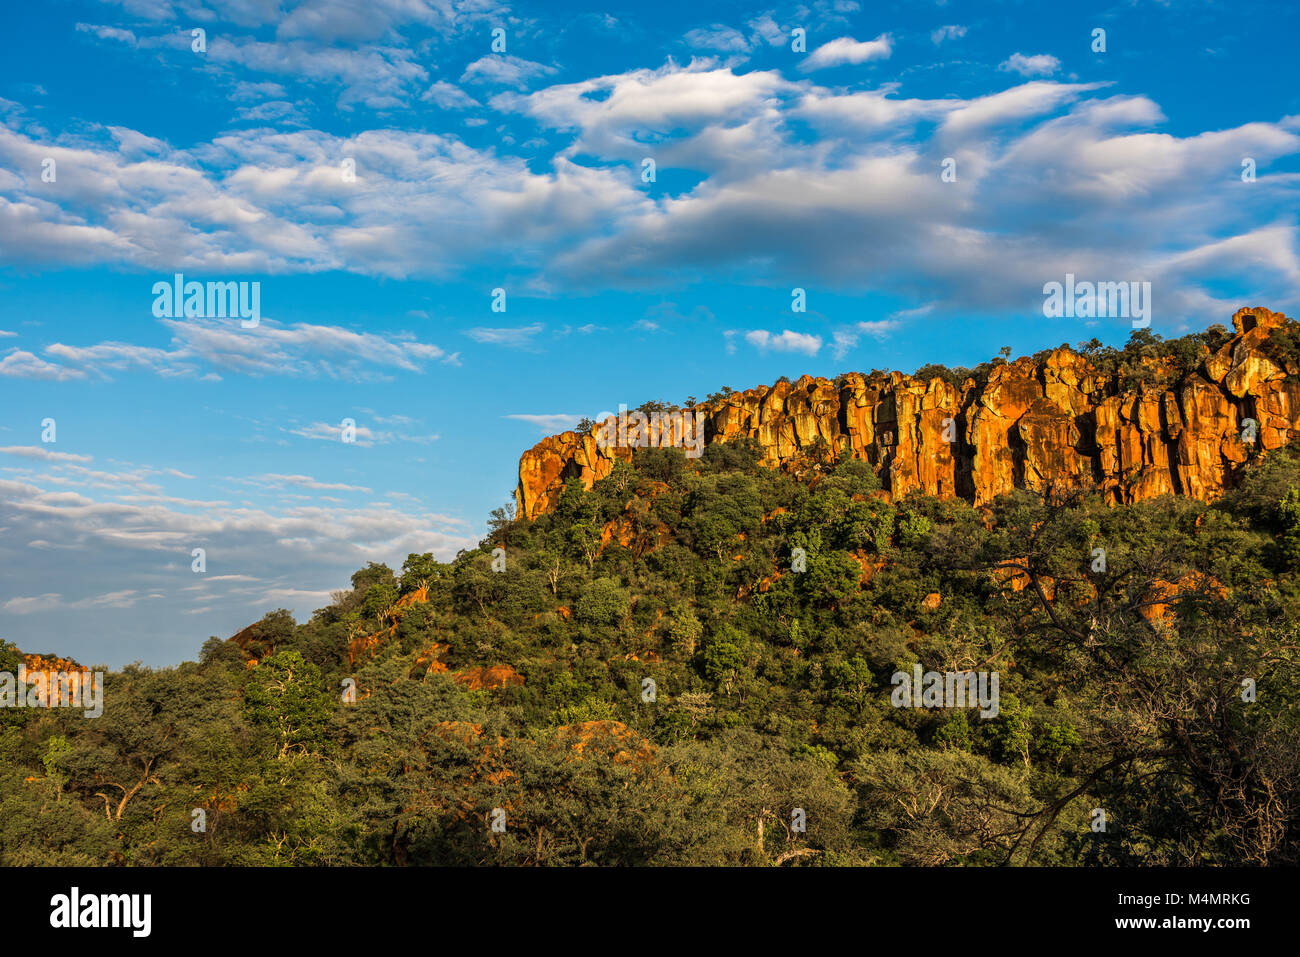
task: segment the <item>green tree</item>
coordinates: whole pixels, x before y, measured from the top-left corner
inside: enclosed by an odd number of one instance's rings
[[[304,753],[318,749],[324,744],[326,726],[333,711],[330,697],[321,688],[321,671],[296,652],[282,652],[261,662],[245,692],[245,712],[251,724],[265,729],[271,734],[277,759],[284,759],[295,753]]]

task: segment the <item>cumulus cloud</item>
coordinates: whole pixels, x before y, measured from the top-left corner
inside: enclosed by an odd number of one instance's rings
[[[860,288],[885,288],[916,299],[938,299],[938,312],[1032,308],[1046,279],[1086,269],[1105,275],[1154,274],[1174,246],[1190,253],[1214,237],[1240,236],[1260,222],[1275,226],[1276,254],[1251,267],[1216,257],[1215,268],[1284,304],[1294,299],[1290,265],[1296,250],[1295,224],[1277,218],[1276,210],[1294,201],[1297,181],[1276,176],[1261,190],[1235,190],[1230,171],[1242,155],[1289,156],[1300,150],[1300,139],[1281,121],[1186,137],[1152,132],[1164,119],[1155,103],[1140,97],[1104,96],[1105,85],[1033,81],[975,99],[899,100],[888,95],[841,92],[774,81],[728,112],[731,117],[785,111],[813,124],[821,135],[817,151],[789,148],[789,136],[777,122],[763,127],[762,166],[734,166],[699,149],[695,154],[715,173],[692,192],[634,210],[611,235],[593,238],[560,255],[559,265],[589,279],[616,269],[631,281],[648,281],[670,269],[695,275],[800,279],[812,274]],[[605,143],[616,156],[627,151],[604,118],[628,108],[612,95],[588,107],[575,106],[553,88],[528,98],[537,115],[581,129],[585,148]],[[1219,319],[1227,303],[1203,292],[1211,276],[1164,271],[1166,319],[1200,321],[1208,309]],[[660,84],[660,77],[623,77],[601,85],[643,95]],[[721,115],[697,117],[678,134],[688,141],[727,122]],[[958,182],[944,184],[938,175],[941,158],[956,158]]]
[[[432,102],[441,108],[454,110],[465,109],[480,106],[479,102],[454,85],[445,81],[439,81],[434,84],[421,96],[421,100]]]
[[[1026,77],[1051,76],[1060,68],[1060,62],[1058,58],[1049,54],[1041,54],[1026,56],[1017,52],[998,66],[998,70],[1014,72]]]
[[[808,72],[846,64],[856,65],[875,60],[888,59],[892,53],[892,37],[887,33],[883,33],[872,41],[858,41],[851,37],[840,37],[820,46],[805,58],[800,67],[801,71]]]
[[[469,64],[460,78],[462,82],[472,82],[511,86],[521,88],[528,85],[534,80],[556,72],[556,68],[510,55],[493,53],[484,56]]]
[[[124,264],[169,274],[176,270],[219,276],[341,269],[396,278],[452,272],[470,259],[500,259],[502,249],[519,249],[521,261],[536,263],[535,247],[575,233],[604,228],[622,208],[646,199],[622,173],[555,159],[549,171],[533,173],[524,159],[471,148],[453,136],[388,130],[363,132],[348,138],[316,132],[235,131],[186,151],[171,151],[143,162],[127,156],[105,130],[103,143],[56,146],[0,125],[0,167],[24,171],[0,182],[0,257],[17,263]],[[79,174],[53,191],[38,179],[46,155]],[[354,161],[355,177],[343,176],[341,157]]]
[[[1263,167],[1300,151],[1293,121],[1259,122],[1201,134],[1170,135],[1158,105],[1144,97],[1111,95],[1105,84],[1033,80],[974,97],[903,98],[891,84],[865,89],[831,89],[772,70],[739,72],[699,60],[492,96],[491,108],[535,122],[561,142],[548,164],[469,146],[454,136],[373,129],[344,139],[319,132],[235,131],[182,151],[119,134],[50,145],[19,126],[0,127],[0,166],[19,172],[0,180],[0,256],[16,262],[100,263],[212,274],[347,269],[369,275],[442,278],[487,262],[546,276],[547,286],[657,282],[668,272],[743,281],[811,277],[938,303],[938,312],[1028,308],[1046,280],[1074,270],[1159,272],[1168,285],[1160,300],[1196,322],[1220,300],[1206,290],[1225,282],[1242,284],[1284,307],[1295,299],[1289,263],[1296,250],[1295,224],[1278,214],[1296,203],[1296,178],[1263,175],[1245,191],[1222,173],[1250,154]],[[342,345],[324,350],[270,331],[254,356],[230,330],[174,327],[169,349],[104,342],[96,353],[31,348],[0,359],[0,374],[69,379],[137,365],[189,376],[280,369],[351,375]],[[392,341],[352,340],[392,371],[452,359]],[[677,193],[642,191],[636,171],[649,151],[662,168],[688,169],[696,184]],[[1278,248],[1248,270],[1224,255],[1196,256],[1199,249],[1257,249],[1246,237],[1262,228]],[[33,177],[46,153],[79,169],[76,180],[51,191]],[[526,346],[542,329],[471,329],[478,342]],[[956,162],[957,182],[943,183],[937,173],[945,157]],[[337,163],[344,156],[356,159],[356,182],[346,182]],[[1195,276],[1184,263],[1206,262],[1217,274]]]
[[[519,113],[557,131],[573,134],[571,143],[560,150],[563,157],[591,155],[635,165],[638,170],[644,157],[651,151],[660,168],[681,168],[706,172],[710,182],[722,182],[781,161],[789,148],[783,142],[782,106],[793,103],[806,86],[786,80],[778,71],[736,72],[696,61],[683,68],[670,63],[657,70],[644,69],[567,84],[559,84],[525,95],[509,93],[492,98],[491,105],[500,110]],[[618,216],[647,209],[653,202],[643,194],[619,206]]]
[[[773,351],[802,353],[811,356],[816,355],[823,343],[821,336],[785,330],[777,336],[765,330],[753,330],[745,334],[745,340],[761,351],[773,350]]]

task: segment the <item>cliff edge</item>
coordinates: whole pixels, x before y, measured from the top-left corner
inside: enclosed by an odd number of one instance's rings
[[[1191,367],[1170,356],[1149,356],[1111,370],[1101,369],[1086,355],[1064,346],[1038,357],[998,363],[958,385],[941,376],[919,378],[899,373],[846,374],[833,381],[813,376],[711,398],[691,410],[703,414],[703,445],[752,437],[762,449],[765,466],[795,470],[813,454],[849,456],[871,463],[894,498],[915,490],[980,504],[1014,488],[1096,488],[1112,503],[1127,503],[1172,493],[1210,501],[1232,485],[1237,471],[1253,452],[1285,446],[1300,430],[1300,367],[1267,347],[1273,331],[1297,329],[1298,323],[1262,307],[1248,307],[1233,314],[1233,334],[1212,350],[1203,344]],[[552,508],[567,478],[578,477],[587,488],[610,473],[617,458],[630,458],[633,449],[597,443],[598,428],[585,432],[570,431],[546,438],[521,456],[516,500],[519,514],[530,519]]]

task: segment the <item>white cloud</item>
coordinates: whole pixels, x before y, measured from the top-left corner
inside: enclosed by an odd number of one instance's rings
[[[770,46],[780,46],[785,42],[786,34],[772,17],[770,13],[765,13],[760,16],[751,20],[747,24],[754,33],[755,37],[765,42]]]
[[[535,323],[526,326],[502,328],[476,327],[468,330],[464,333],[477,342],[488,344],[502,345],[520,348],[530,347],[534,337],[543,331],[544,325],[540,323]]]
[[[58,381],[64,381],[85,378],[85,373],[78,370],[72,370],[46,361],[27,351],[17,350],[0,359],[0,376]]]
[[[268,473],[250,480],[255,482],[267,484],[273,487],[293,486],[313,490],[350,491],[368,493],[373,493],[371,488],[340,483],[321,482],[308,475],[291,475]]]
[[[711,27],[691,29],[684,36],[684,40],[689,46],[699,49],[726,52],[747,52],[750,48],[750,41],[736,29],[720,24],[716,24]]]
[[[51,147],[0,125],[0,166],[37,171],[45,154],[78,170],[78,176],[58,191],[59,207],[35,175],[0,182],[0,257],[19,262],[116,262],[168,274],[178,270],[219,275],[339,269],[397,278],[455,272],[469,259],[501,261],[503,249],[519,249],[521,259],[535,263],[531,248],[574,233],[604,228],[621,208],[646,199],[623,173],[555,159],[549,171],[533,173],[524,158],[499,156],[495,149],[475,150],[450,136],[389,130],[367,131],[346,139],[315,132],[233,131],[209,143],[140,163],[125,158],[117,147]],[[343,179],[340,156],[355,160],[356,181]]]
[[[354,427],[354,442],[345,444],[354,444],[359,447],[405,442],[427,445],[438,440],[440,436],[436,434],[419,433],[408,430],[403,431],[377,430],[359,421]],[[344,427],[342,423],[327,423],[318,421],[307,425],[284,429],[290,434],[309,439],[331,442],[341,443],[344,435]]]
[[[556,72],[556,68],[510,55],[493,53],[484,56],[469,64],[460,78],[461,82],[489,83],[523,88],[536,79]]]
[[[745,340],[761,351],[771,350],[785,352],[797,352],[812,356],[819,351],[823,343],[820,336],[784,330],[781,334],[775,335],[765,330],[753,330],[745,334]]]
[[[883,340],[899,328],[900,323],[894,320],[879,320],[858,322],[854,328],[858,331],[875,338]]]
[[[1060,62],[1058,58],[1049,54],[1041,54],[1026,56],[1017,52],[998,66],[998,70],[1014,72],[1026,77],[1051,76],[1060,68]]]
[[[89,33],[101,39],[106,39],[121,42],[134,47],[137,43],[137,37],[132,31],[105,25],[97,25],[85,23],[77,23],[75,28],[78,33]]]
[[[58,607],[62,596],[58,593],[46,593],[40,595],[28,597],[12,597],[0,605],[0,610],[18,615],[30,614],[47,610]]]
[[[254,376],[279,375],[365,381],[383,377],[386,371],[422,372],[427,362],[454,360],[438,346],[407,338],[355,332],[341,327],[298,323],[286,327],[266,318],[250,330],[243,328],[239,320],[165,319],[160,322],[172,333],[171,349],[105,342],[83,347],[56,342],[45,349],[46,355],[81,369],[63,371],[81,378],[89,371],[107,379],[109,373],[141,368],[165,377],[199,377],[210,368]]]
[[[92,456],[54,451],[41,446],[9,446],[0,448],[0,453],[25,458],[54,462],[68,462],[87,463],[92,461]]]
[[[899,321],[887,319],[888,320],[865,321],[857,323],[851,327],[834,330],[833,335],[833,354],[836,359],[842,358],[850,351],[857,347],[863,334],[879,341],[885,341],[900,325]]]
[[[143,599],[150,597],[162,597],[160,596],[147,596],[139,594],[136,589],[124,589],[100,595],[94,595],[66,604],[70,608],[93,608],[97,607],[130,608]]]
[[[291,434],[310,439],[334,442],[342,442],[346,427],[341,423],[327,423],[318,421],[309,425],[288,430]],[[364,425],[358,423],[355,427],[355,444],[361,447],[367,447],[375,444],[374,440],[376,435],[375,431]]]
[[[847,64],[856,65],[880,59],[888,59],[892,53],[892,36],[887,33],[883,33],[872,41],[858,41],[851,37],[840,37],[820,46],[805,58],[800,65],[800,71],[807,72]]]
[[[472,24],[476,27],[484,17],[502,15],[509,7],[492,0],[368,0],[364,5],[336,0],[315,0],[291,5],[289,10],[275,0],[206,0],[201,5],[187,0],[105,0],[121,6],[134,18],[157,23],[173,23],[186,16],[204,23],[218,22],[247,30],[272,26],[277,36],[284,38],[308,38],[323,42],[357,42],[395,36],[409,26],[431,27],[447,33],[459,33]]]
[[[471,108],[480,106],[479,102],[454,85],[445,81],[439,81],[434,84],[421,96],[421,100],[431,102],[444,109],[455,110]]]
[[[280,84],[271,82],[260,82],[238,81],[231,95],[231,99],[239,101],[274,99],[283,99],[287,97],[286,89]]]
[[[375,129],[344,139],[319,132],[234,131],[181,152],[164,147],[143,161],[125,151],[132,138],[105,132],[54,144],[0,125],[0,168],[34,171],[47,151],[79,174],[54,194],[25,173],[0,177],[0,259],[23,263],[99,264],[219,275],[347,270],[373,276],[442,278],[485,263],[517,267],[553,291],[570,284],[659,282],[670,271],[744,281],[774,276],[824,279],[971,311],[1028,307],[1029,290],[1070,267],[1152,270],[1172,256],[1274,226],[1283,252],[1247,274],[1225,257],[1214,258],[1215,277],[1178,273],[1179,289],[1162,300],[1208,308],[1207,284],[1240,282],[1283,308],[1295,297],[1285,261],[1295,250],[1296,228],[1277,213],[1295,205],[1297,180],[1289,175],[1262,176],[1248,190],[1206,191],[1203,183],[1251,154],[1263,167],[1300,151],[1294,119],[1176,137],[1159,131],[1161,109],[1146,97],[1099,95],[1105,84],[1035,80],[977,98],[900,98],[889,84],[866,90],[830,89],[772,71],[741,72],[698,61],[494,96],[491,107],[531,119],[563,142],[550,164],[509,155],[504,142],[479,151],[450,136]],[[379,351],[364,363],[344,349],[268,335],[258,356],[240,351],[246,339],[200,332],[173,328],[170,348],[107,342],[94,354],[25,351],[0,359],[3,374],[69,378],[133,368],[212,379],[229,371],[365,378],[456,359],[412,352],[393,340],[367,343]],[[640,190],[636,169],[650,150],[662,169],[688,169],[698,184],[673,194]],[[521,345],[542,332],[475,329],[479,341]],[[957,160],[958,181],[941,184],[936,165],[943,156]],[[357,183],[347,184],[339,174],[339,156],[357,159]],[[1052,210],[1054,229],[1043,229],[1042,210]]]
[[[543,434],[553,434],[574,429],[582,417],[577,415],[555,413],[553,414],[510,414],[503,416],[504,418],[523,421],[538,427]]]
[[[1051,112],[1089,92],[1102,88],[1105,83],[1066,84],[1044,81],[1031,81],[998,93],[965,101],[958,101],[957,108],[949,112],[941,128],[942,133],[965,136],[1002,125],[1013,123]]]
[[[194,657],[208,635],[228,636],[278,606],[288,606],[300,619],[327,602],[329,589],[345,586],[351,572],[373,560],[397,566],[409,552],[432,551],[443,561],[477,542],[467,523],[417,507],[399,507],[390,502],[326,506],[315,502],[276,509],[224,505],[174,507],[166,502],[134,503],[45,490],[41,484],[0,479],[0,497],[6,501],[5,534],[0,537],[0,567],[4,567],[7,598],[0,599],[0,631],[26,651],[54,650],[87,663],[105,661],[117,667],[133,659],[172,661]],[[198,545],[207,551],[207,574],[192,573],[190,550]],[[94,556],[81,564],[74,581],[67,576],[69,555]],[[40,584],[57,580],[69,583],[56,594]],[[178,629],[176,621],[192,612],[201,619]]]
[[[934,30],[931,34],[931,39],[934,45],[941,45],[944,41],[952,39],[958,39],[965,36],[967,32],[967,27],[960,25],[946,25]]]
[[[622,74],[551,86],[530,94],[501,94],[490,101],[499,110],[524,114],[553,129],[577,132],[562,156],[589,154],[639,165],[650,150],[660,168],[674,167],[705,171],[716,181],[769,165],[786,152],[780,142],[781,104],[793,100],[807,84],[792,83],[775,70],[738,73],[694,60],[687,68],[670,63],[657,70],[641,69]],[[619,214],[651,205],[643,193],[635,197],[617,196]]]

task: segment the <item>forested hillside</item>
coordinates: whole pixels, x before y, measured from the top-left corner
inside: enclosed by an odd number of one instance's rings
[[[102,718],[71,710],[0,709],[0,864],[726,864],[735,865],[1300,864],[1300,679],[1296,637],[1300,616],[1300,458],[1288,447],[1251,464],[1241,484],[1213,504],[1172,496],[1111,508],[1084,494],[1014,491],[982,507],[916,494],[891,502],[867,463],[824,456],[791,475],[759,466],[752,445],[715,443],[696,461],[673,449],[643,449],[587,491],[571,479],[552,511],[529,522],[499,510],[482,545],[446,564],[413,553],[399,571],[371,564],[305,625],[276,611],[232,640],[209,640],[196,664],[109,673]],[[1001,698],[997,718],[970,709],[894,707],[890,676],[919,664],[929,671],[997,671]],[[15,671],[21,658],[6,645],[0,670]]]

